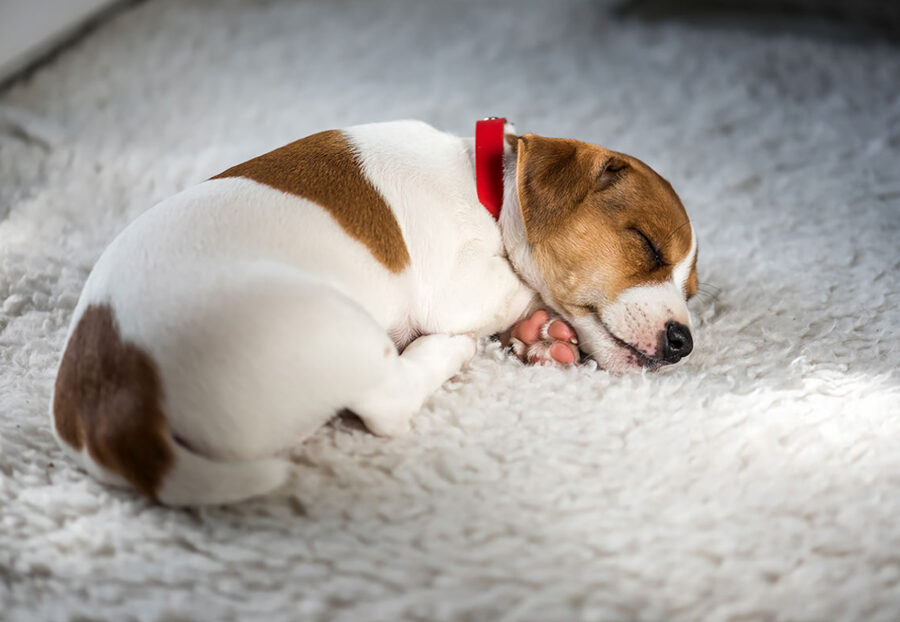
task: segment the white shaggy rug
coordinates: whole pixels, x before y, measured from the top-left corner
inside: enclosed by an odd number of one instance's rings
[[[0,604],[5,620],[719,620],[898,620],[900,608],[900,47],[882,39],[840,35],[825,27],[751,27],[612,13],[605,2],[524,4],[389,2],[179,2],[149,1],[121,14],[0,97]],[[523,130],[589,140],[640,156],[675,183],[699,231],[702,294],[691,304],[697,319],[696,350],[683,366],[659,375],[614,377],[590,367],[566,370],[523,367],[489,343],[473,365],[426,404],[408,438],[385,441],[343,422],[326,428],[298,451],[293,484],[270,497],[234,507],[189,511],[163,509],[129,492],[107,489],[71,466],[51,439],[47,413],[55,366],[71,311],[92,263],[117,230],[156,201],[254,154],[312,132],[358,122],[413,117],[459,133],[471,133],[475,118],[506,114]]]

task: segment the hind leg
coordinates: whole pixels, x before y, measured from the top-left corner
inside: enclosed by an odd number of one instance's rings
[[[383,383],[397,365],[398,353],[387,333],[361,306],[315,277],[286,266],[257,262],[227,266],[220,279],[179,277],[179,292],[170,283],[168,296],[152,309],[154,314],[162,314],[139,339],[152,350],[165,386],[167,419],[172,433],[185,447],[212,460],[247,460],[268,456],[292,448],[342,410]]]
[[[391,359],[388,363],[389,368],[381,381],[349,404],[348,408],[358,415],[373,433],[384,436],[394,436],[407,432],[411,417],[421,408],[425,400],[447,380],[457,373],[465,363],[473,357],[476,351],[476,343],[473,337],[466,335],[431,334],[420,337],[411,343],[400,356]]]

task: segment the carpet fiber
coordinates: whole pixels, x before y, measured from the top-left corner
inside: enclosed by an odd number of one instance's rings
[[[606,3],[228,2],[148,1],[122,13],[0,96],[0,589],[0,616],[10,620],[116,619],[427,620],[893,620],[900,618],[900,159],[900,48],[889,40],[839,31],[835,24],[780,19],[772,13],[746,23],[692,13],[690,19],[613,9]],[[471,366],[428,401],[407,438],[382,440],[345,421],[333,423],[297,451],[294,481],[271,497],[224,509],[170,510],[94,481],[67,462],[51,437],[47,412],[58,355],[82,284],[101,250],[125,224],[157,201],[253,155],[318,130],[377,120],[417,117],[452,132],[471,134],[475,118],[505,114],[523,131],[580,138],[634,154],[658,169],[678,189],[699,232],[701,293],[693,302],[697,347],[685,364],[664,373],[616,377],[588,366],[567,370],[523,367],[488,342]]]

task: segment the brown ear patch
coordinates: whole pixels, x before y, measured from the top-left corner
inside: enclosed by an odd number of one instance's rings
[[[161,407],[162,387],[154,361],[137,346],[122,341],[112,309],[107,305],[91,305],[84,312],[68,342],[56,379],[53,412],[56,429],[61,439],[78,450],[86,446],[90,456],[99,464],[119,474],[143,493],[154,498],[163,478],[173,464],[173,454],[167,437],[165,417]]]
[[[530,134],[519,138],[517,165],[518,198],[527,237],[532,244],[537,244],[549,238],[570,216],[584,198],[593,189],[594,180],[588,172],[596,166],[594,153],[582,148],[583,143],[566,139],[553,139]]]
[[[621,172],[630,165],[625,160],[619,157],[612,155],[606,159],[598,176],[595,185],[595,190],[604,190],[610,187],[621,178]]]
[[[374,257],[392,272],[399,273],[409,264],[410,258],[397,220],[384,199],[364,175],[352,147],[343,133],[335,129],[312,135],[233,167],[212,178],[243,177],[310,200],[325,208],[348,234],[367,246]]]

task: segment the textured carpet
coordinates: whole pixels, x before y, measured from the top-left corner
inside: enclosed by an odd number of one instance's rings
[[[735,21],[613,12],[603,3],[503,4],[340,2],[147,2],[125,12],[0,96],[0,409],[0,618],[11,620],[123,619],[421,620],[900,620],[900,87],[900,48],[887,40],[839,31],[837,25],[767,19],[746,27]],[[234,163],[319,129],[412,116],[454,132],[470,133],[475,118],[506,114],[524,131],[580,138],[636,154],[672,181],[687,206],[700,237],[701,294],[693,302],[697,348],[686,364],[666,373],[616,377],[589,367],[565,370],[523,367],[488,344],[469,369],[442,389],[415,419],[410,437],[383,441],[344,421],[328,427],[297,451],[295,480],[278,494],[239,506],[198,511],[171,510],[96,483],[66,461],[50,436],[47,410],[57,358],[81,286],[99,252],[126,223],[157,201]]]

